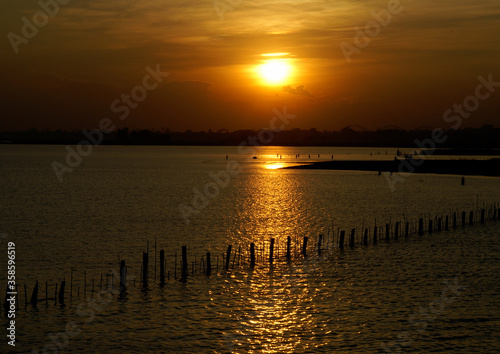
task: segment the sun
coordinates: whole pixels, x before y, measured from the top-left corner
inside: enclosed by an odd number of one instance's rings
[[[290,75],[292,68],[290,64],[288,59],[268,59],[262,64],[257,68],[258,73],[263,82],[268,85],[281,85],[285,83],[287,79]]]

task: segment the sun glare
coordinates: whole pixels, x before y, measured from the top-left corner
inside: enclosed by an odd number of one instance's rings
[[[258,72],[263,82],[269,85],[281,85],[285,83],[290,74],[291,70],[291,66],[288,59],[268,59],[262,64],[258,68]]]
[[[266,170],[267,169],[271,169],[273,170],[275,169],[279,169],[285,167],[285,165],[281,163],[272,163],[274,164],[265,165]]]

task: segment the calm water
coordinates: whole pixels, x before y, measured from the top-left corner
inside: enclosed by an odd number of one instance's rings
[[[0,146],[1,233],[5,234],[0,261],[6,265],[5,242],[14,241],[17,247],[17,283],[28,285],[29,293],[35,281],[52,284],[70,276],[70,268],[74,267],[74,287],[82,286],[84,269],[89,281],[117,267],[119,259],[127,260],[130,278],[139,275],[143,250],[157,248],[166,250],[168,270],[173,270],[174,254],[187,244],[191,262],[208,251],[221,257],[228,244],[247,247],[250,242],[260,244],[274,237],[281,246],[287,237],[316,239],[319,232],[331,236],[332,230],[368,227],[388,222],[472,209],[500,201],[500,178],[467,177],[466,186],[460,186],[460,176],[410,175],[391,192],[384,177],[371,172],[282,170],[275,167],[318,160],[342,159],[393,158],[396,148],[259,148],[242,156],[235,147],[98,147],[60,183],[50,165],[54,160],[65,162],[65,146]],[[81,297],[68,300],[66,306],[42,303],[35,309],[24,305],[24,291],[20,291],[21,306],[17,320],[17,351],[41,350],[56,338],[67,352],[184,352],[188,353],[267,352],[378,352],[395,351],[450,352],[499,352],[500,288],[498,282],[500,251],[498,223],[475,227],[341,251],[330,248],[324,255],[291,263],[259,267],[252,272],[243,269],[192,278],[186,283],[171,280],[163,290],[154,283],[147,293],[131,285],[123,298],[116,297],[93,307]],[[63,332],[67,323],[73,321],[80,331],[66,341],[56,333]],[[238,174],[226,174],[228,163],[237,164]],[[1,350],[12,350],[2,341]],[[1,284],[5,284],[5,272],[0,275]]]

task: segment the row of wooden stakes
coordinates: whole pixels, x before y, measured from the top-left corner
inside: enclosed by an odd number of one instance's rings
[[[173,278],[186,282],[188,277],[198,274],[211,275],[213,271],[218,273],[219,269],[227,271],[232,268],[243,266],[253,268],[258,264],[268,264],[272,267],[276,262],[290,262],[295,258],[300,257],[304,258],[314,253],[319,255],[331,248],[342,250],[346,247],[354,248],[356,244],[367,245],[371,243],[376,245],[381,239],[387,241],[396,240],[400,237],[407,237],[414,234],[419,235],[430,234],[460,227],[465,228],[467,224],[471,226],[477,223],[484,224],[486,220],[500,220],[500,209],[495,205],[487,209],[483,208],[476,213],[463,211],[460,216],[457,211],[443,217],[429,218],[425,220],[421,217],[415,224],[406,221],[373,226],[372,232],[367,228],[363,228],[359,238],[355,228],[351,229],[350,234],[346,237],[346,231],[338,228],[336,236],[334,230],[326,235],[320,233],[314,245],[310,242],[309,237],[305,236],[300,241],[297,237],[292,244],[292,237],[288,236],[283,247],[278,246],[275,238],[271,238],[269,243],[263,242],[261,246],[251,243],[247,254],[243,253],[240,245],[235,253],[231,244],[222,255],[222,261],[219,268],[219,256],[216,256],[213,265],[211,251],[197,261],[191,262],[191,272],[189,272],[187,246],[182,246],[178,275],[177,253],[173,254],[174,261]],[[48,284],[45,282],[45,298],[39,299],[40,290],[38,280],[35,284],[31,296],[28,301],[27,287],[24,285],[25,308],[28,304],[35,306],[42,301],[64,304],[66,295],[73,298],[73,268],[71,268],[71,278],[68,292],[65,279],[59,284],[55,283],[54,297],[49,297]],[[144,289],[149,289],[150,279],[149,250],[143,253],[140,274],[140,286]],[[159,282],[162,287],[171,276],[171,272],[166,270],[166,259],[164,250],[159,251]],[[127,266],[125,261],[121,259],[119,275],[119,292],[124,292],[127,287]],[[106,273],[104,290],[115,289],[115,273]],[[84,271],[83,298],[87,296],[87,277]],[[91,298],[97,293],[95,281],[92,278]],[[103,291],[103,274],[101,274],[99,291]],[[80,297],[80,287],[77,287],[76,297]],[[153,275],[156,283],[156,261]],[[4,305],[7,313],[8,305],[6,297]],[[15,305],[19,309],[19,300]]]

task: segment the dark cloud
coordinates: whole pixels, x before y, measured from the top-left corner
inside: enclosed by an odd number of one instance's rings
[[[309,97],[314,98],[314,97],[308,90],[304,89],[304,85],[300,85],[293,88],[289,85],[282,88],[283,91],[293,94],[305,96]]]

